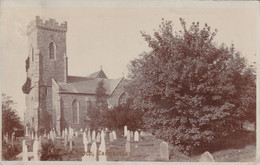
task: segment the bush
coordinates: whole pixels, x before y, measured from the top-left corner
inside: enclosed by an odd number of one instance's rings
[[[61,161],[62,159],[61,149],[56,148],[54,143],[50,140],[49,139],[48,143],[43,144],[42,147],[41,155],[40,160],[45,161],[52,161],[54,160]]]

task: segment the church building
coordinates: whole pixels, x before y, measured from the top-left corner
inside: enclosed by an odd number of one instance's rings
[[[63,129],[70,127],[75,129],[86,128],[88,123],[88,119],[87,115],[90,102],[95,102],[96,89],[99,82],[103,81],[106,91],[108,107],[112,107],[117,106],[125,96],[123,85],[125,82],[125,78],[111,79],[108,78],[102,69],[88,76],[84,77],[72,76],[68,75],[68,57],[66,51],[66,42],[67,22],[65,22],[60,24],[54,19],[43,21],[38,15],[27,27],[28,45],[28,57],[26,60],[26,65],[27,79],[22,88],[24,93],[26,94],[26,108],[24,116],[24,124],[33,131],[41,131],[50,128],[54,128],[59,135]]]

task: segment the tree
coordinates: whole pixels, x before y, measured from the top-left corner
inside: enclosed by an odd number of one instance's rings
[[[16,129],[20,129],[24,127],[22,125],[20,119],[20,118],[17,114],[17,112],[15,108],[15,104],[16,104],[12,99],[11,97],[6,95],[7,94],[2,93],[2,135],[6,134],[6,133],[10,136]]]
[[[142,35],[147,42],[152,51],[141,54],[139,58],[132,61],[129,66],[129,76],[130,82],[128,86],[129,93],[134,99],[133,108],[144,111],[143,120],[145,129],[153,133],[177,147],[186,154],[193,152],[196,148],[206,146],[215,140],[219,138],[225,137],[233,133],[240,131],[240,126],[238,121],[242,121],[250,115],[255,116],[255,100],[256,90],[254,69],[249,67],[239,53],[235,51],[234,45],[228,47],[224,44],[218,45],[213,41],[217,31],[211,32],[211,28],[207,24],[201,29],[199,23],[193,22],[189,29],[187,28],[184,19],[179,19],[183,30],[173,33],[173,29],[172,22],[163,20],[158,31],[154,32],[154,36],[149,35],[142,31]],[[251,117],[253,121],[256,118]]]
[[[104,119],[105,121],[104,113],[108,110],[107,97],[106,90],[104,87],[104,83],[103,78],[98,84],[98,85],[96,89],[95,102],[92,103],[90,100],[89,105],[89,110],[87,116],[84,118],[89,117],[90,119],[90,125],[91,129],[96,129],[100,127],[104,126]]]

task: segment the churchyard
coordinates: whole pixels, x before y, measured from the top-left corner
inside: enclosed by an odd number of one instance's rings
[[[172,150],[173,151],[170,155],[170,146],[165,142],[148,133],[141,131],[135,131],[135,132],[128,130],[125,126],[125,129],[114,131],[104,130],[98,132],[86,130],[75,131],[70,128],[67,130],[63,131],[62,136],[58,137],[54,131],[39,137],[36,135],[27,133],[24,138],[9,141],[10,145],[17,149],[17,154],[9,159],[11,160],[34,161],[44,160],[53,161],[174,161],[172,162],[181,161],[189,162],[206,161],[216,161],[220,162],[241,161],[255,161],[255,144],[250,144],[250,140],[255,139],[255,134],[251,132],[247,138],[232,140],[226,144],[223,143],[222,150],[217,150],[217,146],[215,146],[216,151],[206,152],[192,157],[186,156],[176,151]],[[237,140],[240,140],[241,146],[234,146],[237,144]],[[225,148],[224,144],[229,147],[230,148]],[[242,144],[248,144],[249,145],[242,145]]]

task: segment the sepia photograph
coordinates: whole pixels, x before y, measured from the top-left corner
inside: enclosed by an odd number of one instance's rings
[[[15,161],[72,161],[85,163],[90,162],[234,162],[247,162],[256,163],[259,158],[257,152],[257,83],[257,60],[259,56],[259,1],[229,1],[225,2],[209,1],[150,1],[146,0],[141,2],[122,0],[97,1],[81,0],[48,1],[40,0],[34,1],[26,0],[22,3],[15,0],[4,0],[0,2],[1,78],[2,105],[1,114],[1,158],[2,162]]]

